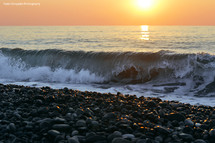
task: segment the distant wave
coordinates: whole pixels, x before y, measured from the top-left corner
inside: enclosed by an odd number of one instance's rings
[[[194,54],[180,54],[169,51],[161,51],[153,53],[149,52],[95,52],[73,51],[68,51],[52,49],[44,50],[31,50],[0,48],[0,78],[18,81],[34,81],[49,82],[72,83],[108,83],[131,84],[156,83],[165,81],[167,82],[178,81],[183,82],[187,81],[191,82],[192,86],[191,90],[194,89],[198,89],[198,93],[205,93],[212,90],[207,90],[208,86],[214,83],[215,71],[215,56],[206,53]]]

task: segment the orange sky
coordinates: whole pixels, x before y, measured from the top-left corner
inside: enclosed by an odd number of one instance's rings
[[[148,9],[142,9],[136,5],[136,0],[0,0],[0,25],[215,25],[215,0],[154,0],[154,4]],[[10,2],[17,2],[40,3],[40,6],[6,6],[2,4]]]

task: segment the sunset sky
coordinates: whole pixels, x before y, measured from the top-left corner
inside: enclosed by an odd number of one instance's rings
[[[215,0],[151,0],[151,4],[147,6],[144,6],[145,1],[141,7],[141,2],[138,2],[138,0],[0,0],[0,25],[215,25]],[[19,2],[34,3],[40,3],[40,6],[20,6],[4,5],[4,3],[21,3]]]

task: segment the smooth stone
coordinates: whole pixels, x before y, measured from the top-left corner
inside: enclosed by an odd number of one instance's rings
[[[170,114],[166,117],[171,121],[175,120],[181,122],[179,121],[184,121],[186,119],[185,116],[179,113],[174,113]]]
[[[152,108],[157,106],[155,102],[153,101],[151,101],[147,103],[147,107]]]
[[[132,134],[125,134],[121,136],[123,137],[121,138],[127,139],[125,138],[130,139],[134,138],[136,137]]]
[[[155,136],[155,141],[157,141],[161,143],[162,141],[163,143],[163,137],[161,136],[157,136],[156,138]]]
[[[192,127],[194,126],[194,122],[191,120],[190,119],[186,119],[184,122],[186,127],[187,124],[187,126]]]
[[[83,114],[84,113],[82,109],[78,108],[76,111],[76,112],[78,116]]]
[[[57,137],[56,136],[60,135],[60,132],[56,130],[49,130],[48,132],[48,136],[49,135],[53,137]]]
[[[87,143],[92,143],[101,141],[105,141],[107,139],[103,136],[97,135],[94,135],[87,137],[86,140]]]
[[[98,127],[99,126],[99,122],[97,121],[92,121],[91,124],[93,127]]]
[[[16,127],[14,123],[10,123],[9,126],[9,128],[11,131],[15,131],[16,129]]]
[[[47,128],[51,125],[52,121],[53,120],[49,118],[45,118],[45,119],[37,121],[37,123],[38,121],[41,129],[43,128]]]
[[[65,139],[60,135],[59,135],[55,137],[54,142],[55,143],[59,143],[63,140]]]
[[[184,133],[180,133],[179,135],[183,140],[188,141],[192,141],[194,139],[192,135]]]
[[[87,138],[91,136],[95,136],[97,134],[94,132],[90,132],[86,133],[85,137]]]
[[[68,141],[68,143],[80,143],[78,139],[74,137],[71,137],[67,139]]]
[[[215,129],[211,129],[209,133],[210,135],[210,137],[215,138]]]
[[[114,138],[112,141],[112,143],[132,143],[132,142],[122,138]]]
[[[193,142],[195,143],[207,143],[205,141],[201,139],[198,139]]]
[[[54,123],[58,124],[62,124],[66,122],[67,121],[63,118],[56,117],[53,121]]]
[[[52,126],[53,129],[61,131],[63,130],[67,130],[71,127],[67,124],[56,124]]]
[[[121,137],[122,135],[122,133],[118,131],[115,131],[115,132],[109,135],[108,136],[107,138],[110,143],[114,138]]]
[[[139,141],[138,139],[136,143],[146,143],[147,142],[146,139],[139,139]]]
[[[76,122],[76,126],[79,127],[86,127],[86,121],[84,120],[79,120]]]
[[[156,131],[162,134],[169,134],[170,132],[167,128],[160,126],[156,126],[155,129]]]
[[[74,136],[79,134],[79,131],[75,130],[74,130],[71,135]]]
[[[200,127],[202,125],[199,123],[195,123],[196,128],[197,127]]]
[[[110,113],[106,113],[103,117],[103,119],[107,120],[114,119],[115,119],[115,114],[111,112]]]

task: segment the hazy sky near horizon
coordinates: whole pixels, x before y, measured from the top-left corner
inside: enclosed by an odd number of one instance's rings
[[[137,0],[0,0],[0,25],[215,25],[215,0],[154,0],[150,7],[146,9],[137,5]],[[5,5],[11,3],[22,3],[20,2],[33,3],[40,3],[40,6],[31,6],[23,5],[19,6],[13,5]]]

